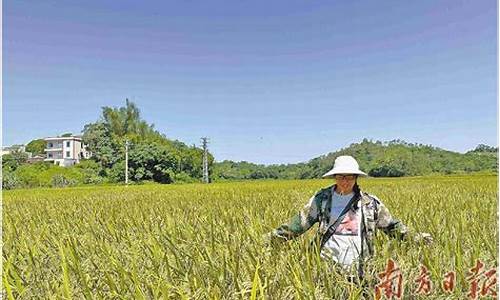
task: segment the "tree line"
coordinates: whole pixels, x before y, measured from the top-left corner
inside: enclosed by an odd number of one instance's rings
[[[335,158],[341,155],[350,155],[356,158],[360,165],[360,168],[373,177],[391,177],[414,176],[437,174],[456,174],[476,172],[498,172],[498,148],[480,144],[475,149],[463,154],[442,149],[428,145],[407,142],[402,140],[394,140],[386,142],[364,139],[360,142],[351,144],[347,147],[331,153],[314,158],[305,163],[272,165],[262,165],[244,162],[223,161],[214,165],[213,176],[216,180],[276,179],[307,179],[320,178],[325,173],[332,168]]]

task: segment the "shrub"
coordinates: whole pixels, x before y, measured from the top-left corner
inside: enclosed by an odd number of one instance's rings
[[[180,172],[173,175],[173,181],[176,183],[191,183],[198,182],[198,180],[193,178],[188,174],[184,172]]]
[[[51,186],[54,187],[62,187],[73,186],[77,184],[77,181],[74,179],[69,179],[64,176],[65,175],[60,174],[56,174],[52,176],[51,182]]]
[[[21,186],[21,182],[14,172],[4,172],[2,175],[2,185],[3,189],[9,190],[11,189],[20,188]]]
[[[98,184],[103,182],[104,178],[98,174],[102,174],[102,169],[100,165],[96,162],[92,160],[83,160],[78,164],[71,168],[73,168],[78,171],[82,173],[83,177],[83,184]]]

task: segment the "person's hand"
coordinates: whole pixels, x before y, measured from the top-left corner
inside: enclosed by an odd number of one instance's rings
[[[276,235],[272,232],[268,232],[268,233],[262,235],[261,238],[261,239],[263,242],[264,247],[269,248],[275,248],[279,245],[281,244],[286,240]]]
[[[422,232],[418,233],[417,232],[414,239],[416,243],[422,242],[428,245],[432,244],[434,240],[433,239],[432,235],[428,233]]]

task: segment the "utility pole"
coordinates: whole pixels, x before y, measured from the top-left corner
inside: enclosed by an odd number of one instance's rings
[[[205,183],[209,183],[208,168],[208,150],[207,146],[208,142],[208,138],[204,137],[202,139],[201,137],[203,149],[203,182]]]
[[[129,142],[127,139],[125,142],[125,184],[128,185],[128,152]]]

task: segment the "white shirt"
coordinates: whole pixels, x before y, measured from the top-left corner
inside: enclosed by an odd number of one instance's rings
[[[320,256],[327,259],[331,259],[345,269],[349,268],[359,256],[361,251],[360,220],[361,217],[359,208],[355,211],[349,210],[337,228],[335,232],[325,244]],[[352,193],[344,196],[333,191],[332,196],[332,204],[330,225],[334,223],[351,198],[355,195]]]

